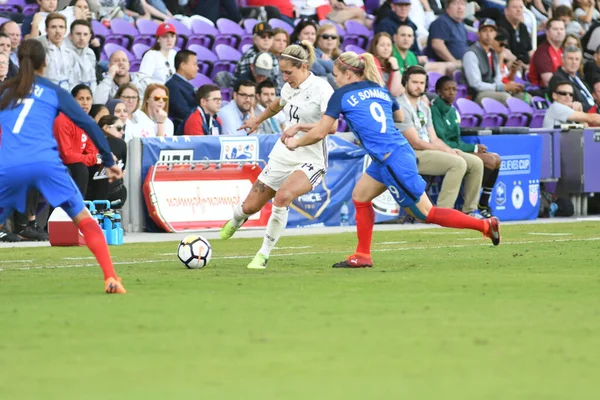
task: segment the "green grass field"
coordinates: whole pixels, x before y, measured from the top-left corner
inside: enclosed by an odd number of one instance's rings
[[[129,294],[123,296],[104,294],[101,273],[86,248],[34,248],[0,249],[0,399],[275,399],[597,399],[600,391],[600,223],[586,222],[569,224],[512,225],[503,227],[503,244],[496,248],[472,232],[437,229],[375,233],[373,270],[333,270],[330,266],[355,248],[354,234],[282,238],[266,272],[245,269],[262,239],[212,240],[214,260],[203,270],[186,270],[175,257],[177,234],[170,243],[134,244],[110,248]]]

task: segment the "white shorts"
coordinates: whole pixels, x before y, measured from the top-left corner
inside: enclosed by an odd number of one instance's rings
[[[295,171],[302,171],[307,177],[311,183],[313,189],[319,185],[322,180],[325,173],[325,169],[323,165],[307,163],[299,164],[285,164],[274,160],[270,160],[257,179],[275,191],[277,191],[283,182]]]

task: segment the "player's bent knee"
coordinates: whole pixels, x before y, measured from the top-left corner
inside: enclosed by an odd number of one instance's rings
[[[276,194],[274,199],[273,204],[278,207],[287,207],[291,204],[295,197],[292,191],[284,189],[279,189]]]

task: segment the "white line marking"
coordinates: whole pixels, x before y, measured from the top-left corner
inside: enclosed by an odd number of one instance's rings
[[[556,233],[538,232],[529,232],[528,235],[543,236],[571,236],[574,234],[570,233]]]
[[[67,257],[61,258],[64,260],[86,260],[95,259],[95,257],[93,256],[90,256],[86,257]]]
[[[423,232],[419,232],[423,234],[436,235],[464,235],[465,233],[466,232],[458,231],[451,231],[449,232],[445,230],[443,231],[439,231]]]
[[[275,247],[274,249],[282,250],[285,249],[304,249],[311,248],[314,246],[292,246],[288,247]]]
[[[460,248],[473,247],[480,247],[484,246],[491,247],[489,242],[477,244],[462,244],[431,246],[417,246],[389,249],[378,249],[377,252],[404,251],[435,249]],[[506,241],[502,243],[503,246],[512,245],[519,245],[562,242],[577,242],[600,241],[600,237],[591,237],[589,238],[572,238],[545,240],[515,241]],[[30,270],[43,269],[81,268],[86,267],[96,267],[98,264],[68,265],[41,266],[29,267],[24,267],[15,269],[5,270],[0,269],[0,271]],[[352,249],[347,250],[335,250],[319,252],[306,252],[292,253],[274,254],[270,257],[280,257],[310,255],[333,254],[348,254]],[[169,261],[164,259],[160,260],[157,259],[153,260],[136,260],[115,262],[114,265],[148,264]],[[255,253],[247,255],[217,257],[213,257],[214,260],[241,259],[251,259]],[[172,263],[176,263],[175,257]]]
[[[0,260],[0,263],[24,263],[33,262],[33,260]]]
[[[385,242],[373,243],[376,245],[380,245],[397,244],[402,244],[409,243],[406,241],[391,241],[389,242]]]

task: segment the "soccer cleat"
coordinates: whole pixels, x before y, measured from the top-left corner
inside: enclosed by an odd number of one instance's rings
[[[21,241],[21,237],[9,231],[5,225],[0,231],[0,242],[19,242]]]
[[[34,225],[29,225],[24,228],[19,234],[22,238],[26,240],[37,241],[48,241],[49,239],[48,235],[38,224],[32,224]]]
[[[500,222],[498,218],[494,217],[487,219],[488,225],[485,235],[491,239],[494,246],[500,245],[499,244],[501,239],[500,232]]]
[[[488,206],[478,206],[478,210],[480,214],[483,218],[488,219],[493,217],[493,215],[491,212],[491,208]]]
[[[372,268],[373,266],[372,258],[364,256],[353,254],[343,261],[337,263],[332,266],[334,268]]]
[[[238,229],[238,228],[233,225],[232,220],[228,220],[224,226],[220,229],[220,237],[223,241],[224,240],[231,238]]]
[[[111,277],[105,280],[105,292],[109,294],[126,294],[126,291],[121,281],[121,277],[116,279]]]
[[[257,253],[253,259],[248,265],[247,268],[250,269],[266,269],[268,258],[261,254],[262,253]]]
[[[477,211],[473,211],[465,214],[467,215],[474,218],[479,219],[486,219]]]

